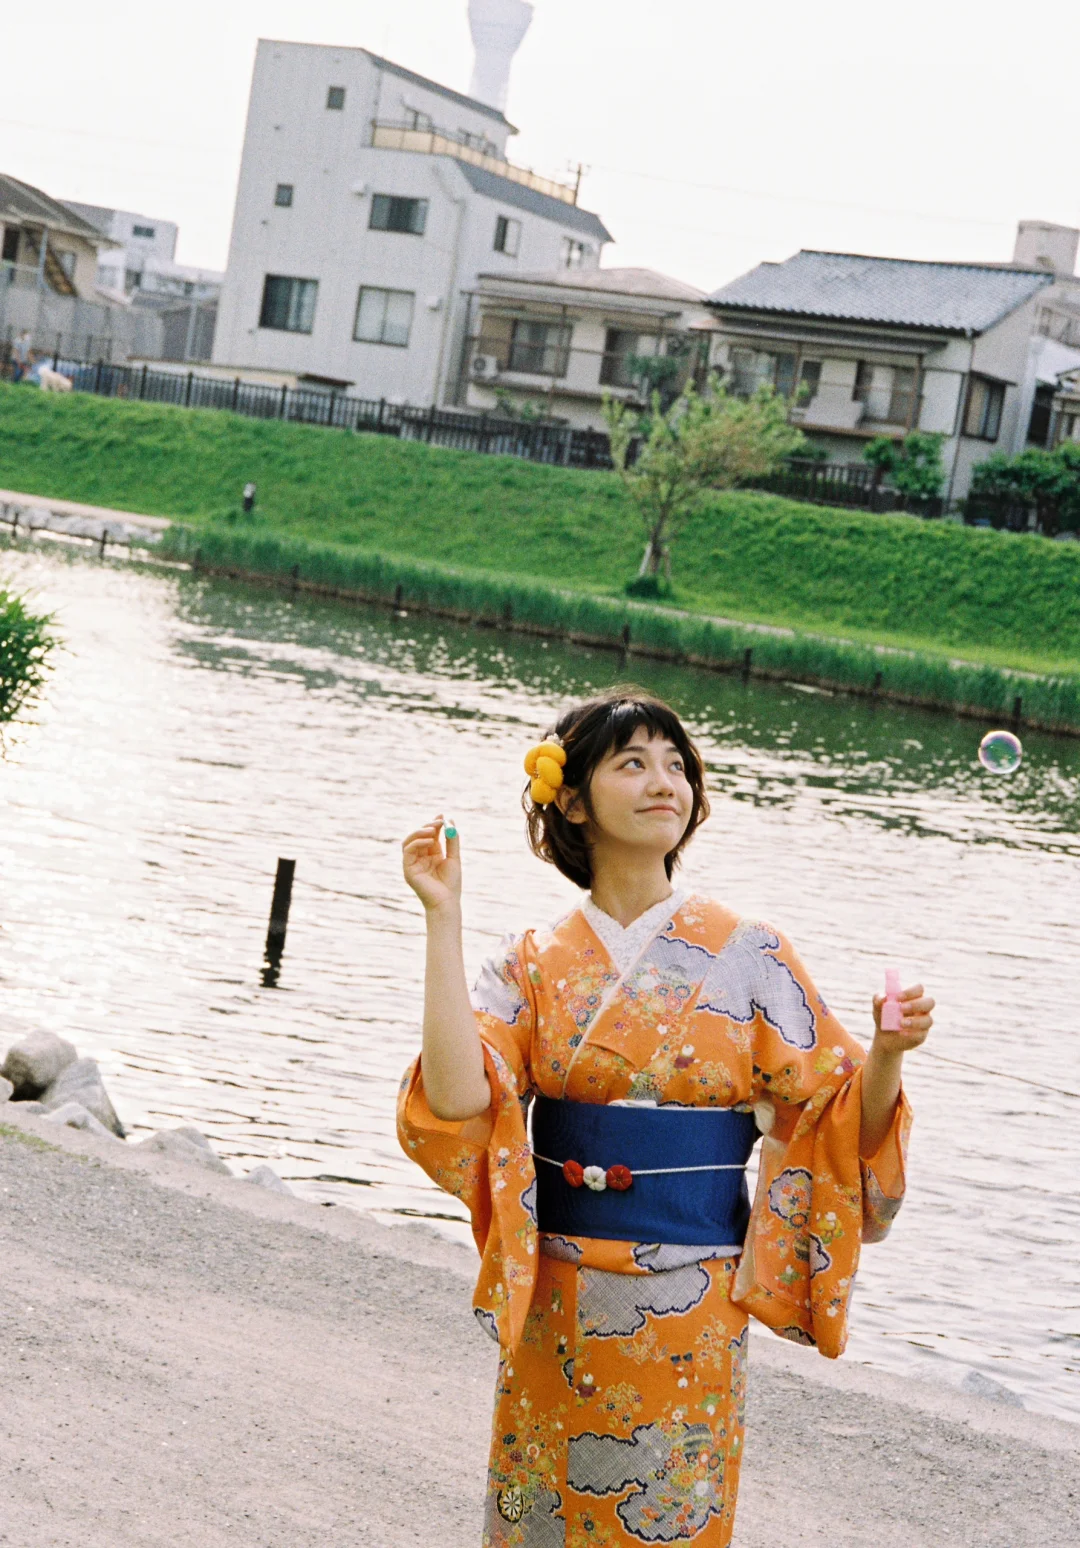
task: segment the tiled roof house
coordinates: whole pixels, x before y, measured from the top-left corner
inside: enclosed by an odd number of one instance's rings
[[[792,400],[792,419],[827,450],[831,461],[860,461],[868,438],[883,434],[900,438],[914,428],[946,436],[947,495],[954,500],[966,494],[974,465],[995,451],[1018,452],[1025,446],[1040,378],[1031,358],[1049,299],[1075,286],[1071,277],[1039,264],[946,263],[805,250],[780,263],[764,263],[708,296],[706,304],[716,323],[712,357],[734,392],[749,392],[764,381]]]

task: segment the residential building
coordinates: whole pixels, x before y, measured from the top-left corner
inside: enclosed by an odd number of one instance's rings
[[[51,319],[57,314],[56,300],[94,302],[97,298],[98,255],[111,244],[95,226],[41,190],[7,175],[0,175],[0,302],[0,326],[21,331],[39,326],[43,316]]]
[[[262,40],[257,51],[230,249],[213,355],[221,366],[286,369],[330,387],[348,387],[361,396],[424,404],[457,401],[472,294],[483,274],[596,269],[609,234],[598,215],[578,207],[576,188],[517,167],[507,159],[507,141],[516,132],[500,108],[441,85],[366,50]]]
[[[1018,453],[1030,438],[1044,445],[1058,372],[1080,361],[1068,331],[1080,317],[1080,283],[1073,274],[1077,232],[1043,223],[1024,222],[1012,264],[928,262],[806,250],[781,263],[765,263],[711,295],[707,303],[718,325],[710,356],[735,392],[748,393],[765,381],[792,402],[791,416],[833,461],[860,460],[867,440],[882,434],[899,439],[912,429],[942,433],[949,500],[965,496],[975,465],[993,452]]]
[[[517,273],[484,272],[469,297],[458,402],[480,411],[529,409],[579,428],[604,429],[601,408],[604,393],[637,400],[648,393],[649,360],[671,361],[671,376],[662,370],[654,378],[678,386],[700,365],[712,325],[702,290],[644,268],[599,268]]]
[[[188,271],[204,276],[205,289],[192,285],[196,294],[148,288],[145,294],[136,285],[113,284],[126,259],[122,228],[116,236],[97,217],[118,215],[95,206],[74,206],[10,176],[0,176],[0,350],[27,331],[36,351],[70,359],[159,359],[172,351],[172,359],[208,359],[214,319],[213,278],[209,271]],[[176,227],[170,225],[162,240],[174,244]],[[143,223],[143,217],[125,217],[131,225]],[[162,274],[169,266],[161,259]]]
[[[112,244],[101,254],[96,281],[101,289],[130,295],[137,291],[169,298],[193,298],[203,301],[217,300],[223,278],[222,272],[178,263],[175,258],[179,229],[176,223],[134,212],[124,211],[67,200],[67,207],[104,233]]]
[[[143,214],[65,200],[69,208],[102,231],[113,243],[101,256],[98,269],[98,286],[102,293],[119,304],[129,305],[137,312],[154,314],[160,331],[160,340],[155,356],[186,363],[210,360],[223,274],[218,271],[176,263],[177,224]]]

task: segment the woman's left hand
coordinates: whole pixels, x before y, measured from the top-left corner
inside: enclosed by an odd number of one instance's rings
[[[883,1030],[881,1026],[881,1014],[886,996],[876,995],[873,1002],[873,1010],[875,1029],[875,1043],[884,1051],[903,1054],[921,1045],[926,1039],[933,1024],[932,1012],[935,1006],[935,1000],[926,995],[922,984],[902,990],[899,997],[902,1010],[902,1027],[898,1032]]]

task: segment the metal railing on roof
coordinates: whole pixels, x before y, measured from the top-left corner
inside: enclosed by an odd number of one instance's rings
[[[577,188],[543,177],[434,129],[418,129],[388,122],[372,121],[371,147],[433,155],[446,155],[475,166],[570,205],[577,203]]]

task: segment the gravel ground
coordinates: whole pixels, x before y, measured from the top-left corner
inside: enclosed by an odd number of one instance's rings
[[[0,1543],[15,1548],[225,1548],[477,1548],[495,1352],[468,1314],[473,1255],[420,1227],[386,1228],[349,1209],[315,1206],[50,1125],[8,1107],[0,1110],[0,1341],[5,1357],[0,1423]],[[760,1334],[755,1343],[737,1548],[800,1544],[886,1548],[1076,1548],[1080,1541],[1079,1428],[857,1366],[833,1365]]]

